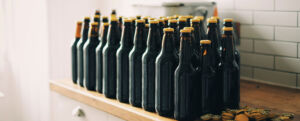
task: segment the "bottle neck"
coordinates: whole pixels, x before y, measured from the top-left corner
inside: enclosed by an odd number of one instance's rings
[[[101,41],[102,45],[105,45],[107,41],[107,37],[109,26],[103,26],[101,30],[102,31],[101,34]]]
[[[121,44],[125,47],[131,47],[133,45],[132,40],[133,40],[132,33],[132,23],[130,22],[125,22],[123,26],[122,36],[121,39],[122,37]]]
[[[173,32],[165,32],[163,36],[162,47],[162,52],[165,53],[163,52],[168,53],[173,53],[174,46],[173,43],[174,39],[173,36]]]
[[[107,42],[108,40],[108,45],[114,46],[118,46],[120,41],[120,35],[119,37],[120,32],[119,34],[119,29],[117,21],[111,21],[108,32],[108,38]]]
[[[232,31],[225,31],[222,36],[223,48],[222,54],[224,58],[224,61],[227,62],[231,62],[235,59],[234,52],[234,43],[232,35]]]
[[[218,34],[219,36],[219,32],[217,28],[217,24],[215,23],[210,23],[208,24],[207,33],[207,38],[211,40],[212,44],[211,45],[212,47],[217,49],[219,46],[218,42],[220,38],[219,38]]]
[[[84,26],[82,36],[82,41],[86,41],[88,39],[89,27],[89,21],[85,21],[84,24]]]
[[[137,23],[136,25],[136,29],[134,37],[134,47],[137,49],[144,49],[146,44],[145,45],[146,41],[144,35],[145,34],[144,30],[145,32],[145,24],[143,23]]]
[[[179,63],[182,64],[189,64],[191,63],[192,49],[192,40],[191,33],[182,33],[181,36],[180,43],[179,58]]]
[[[212,60],[213,62],[212,57],[213,57],[212,54],[212,49],[211,45],[210,45],[204,44],[206,45],[202,45],[201,48],[201,52],[202,62],[201,60],[202,64],[202,71],[209,71],[210,69],[211,66],[212,68]]]
[[[97,25],[93,25],[91,28],[90,33],[90,39],[91,41],[95,40],[96,37],[98,40],[99,34]]]
[[[169,27],[173,28],[174,30],[175,31],[177,27],[177,23],[169,23]]]
[[[158,24],[150,24],[150,28],[148,37],[147,42],[147,48],[151,51],[159,51],[160,46],[159,48],[160,45],[161,47],[160,38],[161,40],[160,32]]]
[[[178,25],[179,31],[185,27],[186,27],[186,23],[187,22],[179,21]]]

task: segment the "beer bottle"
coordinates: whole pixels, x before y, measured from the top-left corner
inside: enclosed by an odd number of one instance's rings
[[[162,48],[159,54],[156,59],[156,65],[155,70],[156,68],[156,74],[155,79],[156,77],[155,84],[156,84],[155,91],[155,108],[159,115],[168,117],[173,116],[174,110],[174,72],[177,66],[177,62],[176,58],[174,54],[174,47],[173,43],[174,39],[174,29],[172,28],[165,28],[164,31],[164,35],[162,41]]]
[[[119,16],[118,27],[119,25],[119,32],[122,32],[122,30],[123,24],[122,26],[123,22],[123,16]]]
[[[100,16],[101,15],[100,10],[96,10],[95,13],[95,15],[99,15]]]
[[[166,18],[163,18],[164,24],[164,28],[167,28],[168,26],[168,20],[170,19]]]
[[[214,16],[210,18],[218,20],[217,21],[216,25],[218,25],[216,27],[218,32],[217,33],[218,38],[220,38],[218,41],[219,45],[219,49],[221,53],[222,49],[222,45],[221,42],[222,44],[221,40],[221,35],[220,22],[220,18],[218,16]]]
[[[99,23],[96,22],[92,23],[92,27],[91,27],[89,39],[87,41],[84,45],[83,47],[84,69],[84,86],[89,90],[95,90],[96,86],[96,55],[95,50],[99,42],[98,38],[99,36],[98,27],[97,29],[98,24]]]
[[[102,23],[106,23],[109,22],[108,19],[108,17],[106,16],[102,16]]]
[[[164,23],[163,19],[158,19],[160,28],[160,32],[161,38],[163,37],[164,33],[163,28],[164,30]]]
[[[209,19],[208,22],[208,32],[207,36],[210,41],[211,39],[211,48],[212,48],[210,52],[212,53],[211,56],[212,59],[211,60],[213,65],[213,69],[216,71],[216,75],[217,79],[213,82],[214,84],[215,89],[214,90],[214,94],[212,94],[213,98],[214,99],[210,101],[213,102],[215,107],[213,108],[213,112],[211,112],[216,114],[219,113],[219,112],[222,107],[222,70],[221,66],[222,66],[220,50],[220,47],[218,42],[220,39],[218,35],[219,32],[217,28],[217,20],[215,19]]]
[[[233,28],[231,27],[224,27],[223,30],[224,31],[222,35],[223,49],[222,53],[223,61],[223,85],[223,102],[224,106],[223,109],[228,109],[226,108],[234,109],[238,109],[239,107],[240,95],[239,97],[240,93],[239,71],[239,67],[236,61],[234,53],[234,45],[233,32],[232,34]]]
[[[215,83],[217,79],[216,76],[217,76],[213,61],[214,59],[214,53],[215,48],[212,47],[212,42],[209,40],[202,40],[200,41],[201,47],[202,63],[201,66],[201,89],[201,111],[203,114],[212,113],[214,113],[216,103],[215,105],[214,95],[215,96],[214,92],[216,89],[217,88]]]
[[[136,26],[135,27],[136,22],[136,18],[135,17],[131,17],[132,23],[131,21],[132,25],[132,37],[134,37]]]
[[[144,18],[143,16],[143,20],[145,21],[145,24],[149,24],[148,23],[149,16],[145,16]]]
[[[103,92],[106,97],[111,98],[116,98],[116,52],[119,46],[120,37],[119,32],[118,21],[115,17],[111,18],[110,24],[107,37],[107,42],[104,48],[103,49]]]
[[[141,19],[141,15],[137,15],[136,18],[137,19]],[[134,22],[134,24],[135,24],[135,23]]]
[[[107,36],[109,25],[109,23],[105,22],[107,23],[103,23],[102,26],[101,33],[100,42],[97,47],[96,50],[96,90],[100,93],[104,92],[103,91],[103,52],[102,54],[103,50],[103,49],[107,42]]]
[[[77,82],[82,88],[84,85],[83,81],[84,73],[83,66],[84,62],[83,57],[83,46],[87,40],[88,38],[89,27],[90,19],[89,17],[85,17],[84,20],[84,26],[82,34],[82,39],[79,40],[77,44],[77,58],[78,66],[77,64],[78,78]]]
[[[132,20],[130,19],[125,19],[123,25],[123,29],[121,37],[121,45],[117,51],[117,92],[117,99],[121,102],[128,103],[129,101],[129,53],[131,50],[133,46],[133,42],[132,25]]]
[[[178,25],[177,29],[178,35],[177,36],[178,38],[175,44],[175,47],[177,51],[179,50],[180,42],[179,37],[180,35],[179,31],[180,33],[180,29],[181,31],[185,26],[186,28],[187,19],[183,17],[180,17],[178,21]]]
[[[97,26],[98,24],[97,28],[98,30],[97,31],[99,32],[101,20],[100,22],[100,16],[99,15],[95,15],[94,18],[94,22],[97,22],[98,23]]]
[[[191,59],[193,52],[191,32],[191,29],[184,29],[180,31],[181,33],[180,48],[179,53],[179,62],[178,66],[175,71],[175,91],[174,95],[175,99],[174,110],[174,116],[176,120],[191,120],[192,108],[192,102],[191,104],[192,99],[193,83],[193,74],[195,70],[194,69],[191,63]]]
[[[235,29],[233,29],[232,33],[233,31],[233,36],[234,44],[233,45],[235,52],[234,51],[236,61],[240,68],[240,53],[236,47],[236,42],[238,41],[238,37],[239,38]],[[228,18],[223,20],[224,22],[224,24],[222,24],[226,27],[233,27],[233,19]]]
[[[175,46],[174,51],[175,54],[178,61],[178,55],[179,51],[178,48],[175,47],[179,47],[180,39],[180,33],[177,29],[178,25],[177,27],[177,20],[173,19],[174,20],[169,20],[169,25],[168,26],[174,29],[174,38],[173,45]]]
[[[191,19],[194,17],[190,15],[185,17],[187,18],[187,27],[190,27],[191,25]]]
[[[200,27],[200,40],[205,39],[207,38],[205,33],[206,33],[205,29],[206,31],[204,24],[204,17],[202,16],[198,16],[198,19],[200,19],[200,25],[199,23]]]
[[[130,88],[129,96],[129,100],[130,104],[136,107],[141,107],[142,95],[142,54],[144,53],[146,44],[145,35],[145,21],[141,19],[140,20],[136,20],[136,29],[134,39],[134,46],[129,55],[129,90]]]
[[[111,18],[116,18],[117,15],[115,14],[117,14],[115,9],[113,9],[111,13]]]
[[[144,36],[144,40],[147,41],[149,30],[149,24],[145,24],[145,31],[143,32],[145,32]],[[146,46],[145,47],[146,49]]]
[[[78,77],[77,74],[78,70],[77,72],[77,64],[78,66],[77,59],[77,47],[76,47],[78,42],[80,41],[81,37],[82,22],[81,21],[77,22],[76,30],[75,41],[72,43],[71,48],[72,64],[72,79],[73,83],[75,83],[76,85]]]
[[[158,23],[160,22],[156,21],[152,21],[154,20],[150,21],[150,26],[149,33],[147,41],[147,48],[145,52],[142,57],[142,64],[143,62],[142,69],[142,107],[146,110],[152,112],[156,111],[155,110],[155,60],[160,51],[161,41],[159,28]]]

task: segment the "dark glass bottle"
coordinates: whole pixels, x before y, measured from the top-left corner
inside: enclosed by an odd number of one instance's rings
[[[111,13],[111,18],[116,18],[117,14],[115,9],[113,9]]]
[[[178,47],[179,47],[180,39],[180,33],[177,29],[178,25],[177,27],[177,22],[179,21],[172,19],[174,20],[169,20],[169,24],[168,25],[169,27],[174,29],[174,42],[173,40],[174,47],[175,45],[174,52],[175,54],[178,61],[178,56],[179,52],[178,48],[175,47]]]
[[[200,25],[199,23],[200,29],[200,40],[208,38],[206,37],[206,33],[205,29],[206,31],[204,24],[204,17],[203,16],[199,16],[198,19],[200,19]]]
[[[100,10],[96,10],[95,13],[95,15],[99,15],[100,17],[101,13]]]
[[[73,83],[75,83],[76,85],[78,77],[77,74],[78,71],[77,70],[78,63],[77,62],[77,43],[80,41],[81,37],[82,22],[80,21],[78,22],[77,23],[76,30],[75,41],[72,43],[71,48],[72,64],[72,79]]]
[[[240,96],[240,83],[239,76],[240,70],[235,58],[234,51],[234,43],[233,34],[232,32],[233,28],[231,27],[224,27],[223,30],[224,31],[222,36],[223,48],[222,54],[223,60],[223,102],[224,106],[223,109],[227,109],[228,108],[233,109],[237,109],[239,108]]]
[[[118,50],[117,51],[117,92],[117,99],[121,102],[128,103],[129,101],[129,54],[133,46],[132,23],[131,24],[132,20],[130,19],[125,19],[123,25],[123,29],[121,37],[121,44]]]
[[[129,90],[130,88],[129,95],[129,100],[130,104],[136,107],[141,107],[142,97],[142,54],[144,53],[146,44],[145,35],[145,21],[140,19],[141,20],[136,20],[136,29],[134,39],[134,46],[129,55]]]
[[[123,22],[123,16],[119,16],[118,20],[120,21],[118,21],[119,31],[122,32]]]
[[[219,47],[220,53],[222,50],[222,46],[221,37],[221,33],[220,22],[220,18],[218,16],[214,16],[210,18],[218,20],[217,21],[216,26],[217,24],[216,28],[218,32],[217,34],[218,38],[220,38],[218,42],[219,43]]]
[[[83,80],[84,74],[84,70],[83,66],[84,62],[83,57],[83,46],[87,40],[88,38],[89,27],[90,19],[89,17],[85,17],[84,20],[84,25],[82,35],[82,39],[79,40],[77,44],[77,60],[78,64],[77,68],[78,74],[77,72],[78,76],[77,82],[82,88],[84,85]]]
[[[159,28],[158,23],[158,21],[150,21],[150,25],[149,34],[147,41],[147,48],[145,52],[142,57],[142,102],[142,107],[146,110],[152,112],[156,111],[155,110],[155,60],[160,51],[161,41]]]
[[[102,16],[102,23],[106,23],[109,22],[108,17],[109,16]]]
[[[214,87],[215,87],[213,96],[213,100],[211,100],[214,104],[213,112],[211,113],[216,113],[214,114],[220,113],[222,106],[222,70],[221,65],[222,67],[221,54],[220,47],[218,41],[222,38],[219,38],[218,34],[219,32],[217,28],[217,20],[215,19],[209,19],[208,22],[208,32],[207,36],[210,41],[211,39],[211,51],[213,68],[216,72],[217,79],[214,82]]]
[[[103,91],[103,52],[102,54],[103,50],[103,49],[107,42],[107,36],[109,25],[109,23],[105,22],[107,23],[103,23],[102,26],[101,33],[100,42],[97,47],[96,50],[96,88],[97,92],[102,93]]]
[[[155,108],[159,115],[168,117],[173,116],[174,110],[174,72],[177,66],[177,62],[176,58],[174,54],[174,47],[173,43],[174,39],[174,29],[170,28],[165,28],[164,31],[165,32],[162,41],[162,48],[159,54],[156,59],[156,65],[155,70],[156,68],[156,74],[155,79],[156,77],[155,84],[156,82],[155,91]]]
[[[136,26],[135,27],[136,22],[136,18],[134,17],[129,18],[132,20],[132,37],[134,37]]]
[[[235,52],[234,51],[236,61],[240,68],[240,53],[236,47],[236,42],[237,42],[239,38],[235,29],[233,28],[233,35],[234,45],[233,45]],[[223,26],[226,27],[233,27],[233,23],[233,19],[228,19],[230,18],[222,20],[224,21]]]
[[[96,22],[92,23],[92,27],[91,27],[89,39],[87,41],[84,45],[83,48],[84,68],[84,86],[89,90],[95,90],[96,86],[96,52],[95,50],[97,46],[99,43],[99,36],[98,27],[97,29],[98,24],[99,23]]]
[[[148,18],[149,20],[149,16],[144,16],[143,19],[145,22],[145,24],[148,24],[149,23]]]
[[[210,113],[214,113],[215,109],[216,102],[214,98],[215,94],[214,92],[216,89],[217,88],[215,83],[217,79],[216,76],[217,76],[213,61],[214,59],[214,48],[212,48],[212,42],[209,40],[202,40],[200,41],[201,47],[202,62],[201,67],[201,90],[201,112],[204,114]]]
[[[144,36],[144,40],[147,41],[148,36],[149,32],[149,24],[145,24],[145,31],[143,32],[145,32]],[[146,49],[146,46],[145,47]]]
[[[164,24],[164,28],[167,28],[168,26],[168,22],[169,18],[163,18]]]
[[[181,31],[185,26],[186,28],[187,19],[183,17],[180,17],[178,21],[178,25],[177,29],[178,35],[177,34],[178,39],[177,40],[179,41],[176,41],[175,46],[174,44],[176,50],[178,51],[179,50],[180,42],[179,37],[180,35],[179,31],[180,33],[180,29]]]
[[[190,15],[185,17],[188,19],[187,20],[187,27],[191,27],[191,19],[194,17]]]
[[[191,63],[192,56],[193,52],[191,32],[191,29],[184,29],[182,30],[181,31],[181,35],[179,55],[179,62],[178,66],[175,71],[175,86],[174,90],[175,90],[174,96],[175,102],[174,107],[174,116],[176,120],[191,120],[192,118],[191,114],[193,113],[192,110],[192,106],[193,80],[193,74],[195,70]]]
[[[95,15],[94,18],[94,22],[97,22],[98,24],[97,28],[98,30],[97,31],[99,32],[101,21],[100,20],[100,16],[99,15]]]
[[[164,30],[164,23],[163,19],[158,19],[160,28],[160,32],[161,38],[163,37],[164,33],[163,28]]]
[[[103,92],[106,97],[111,98],[116,98],[116,52],[119,47],[120,43],[120,35],[117,18],[112,17],[111,19],[107,37],[107,42],[104,48],[103,49]]]

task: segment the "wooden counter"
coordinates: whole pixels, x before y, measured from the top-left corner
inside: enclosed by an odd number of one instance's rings
[[[136,108],[131,106],[127,104],[121,103],[116,100],[105,98],[102,94],[96,93],[98,92],[89,91],[77,85],[73,84],[71,80],[63,80],[59,81],[50,81],[50,89],[65,96],[95,108],[111,114],[125,120],[134,121],[174,121],[173,119],[162,117],[154,113],[147,112],[140,108]],[[282,112],[295,113],[295,121],[300,121],[300,91],[297,89],[292,89],[274,86],[248,81],[241,81],[241,105],[243,106],[247,105],[251,107],[254,107],[270,109],[275,112],[284,113]]]

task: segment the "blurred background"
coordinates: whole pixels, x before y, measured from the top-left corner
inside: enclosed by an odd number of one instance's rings
[[[116,9],[118,15],[127,16],[133,16],[139,14],[153,16],[160,16],[165,14],[164,9],[161,5],[166,2],[196,2],[213,1],[211,0],[107,0],[0,0],[0,93],[0,121],[57,121],[84,120],[89,121],[96,120],[100,116],[104,120],[111,120],[115,121],[120,119],[99,111],[92,111],[97,116],[93,116],[89,119],[76,119],[71,116],[71,105],[59,102],[69,101],[71,103],[76,103],[59,95],[49,92],[49,80],[71,79],[71,67],[70,46],[74,39],[76,21],[83,20],[84,16],[93,16],[95,9],[99,9],[102,15],[110,15],[111,9]],[[227,18],[231,17],[236,21],[241,23],[240,32],[241,39],[238,47],[241,52],[241,78],[294,88],[300,88],[300,48],[299,44],[300,40],[300,0],[214,0],[217,4],[220,18]]]

